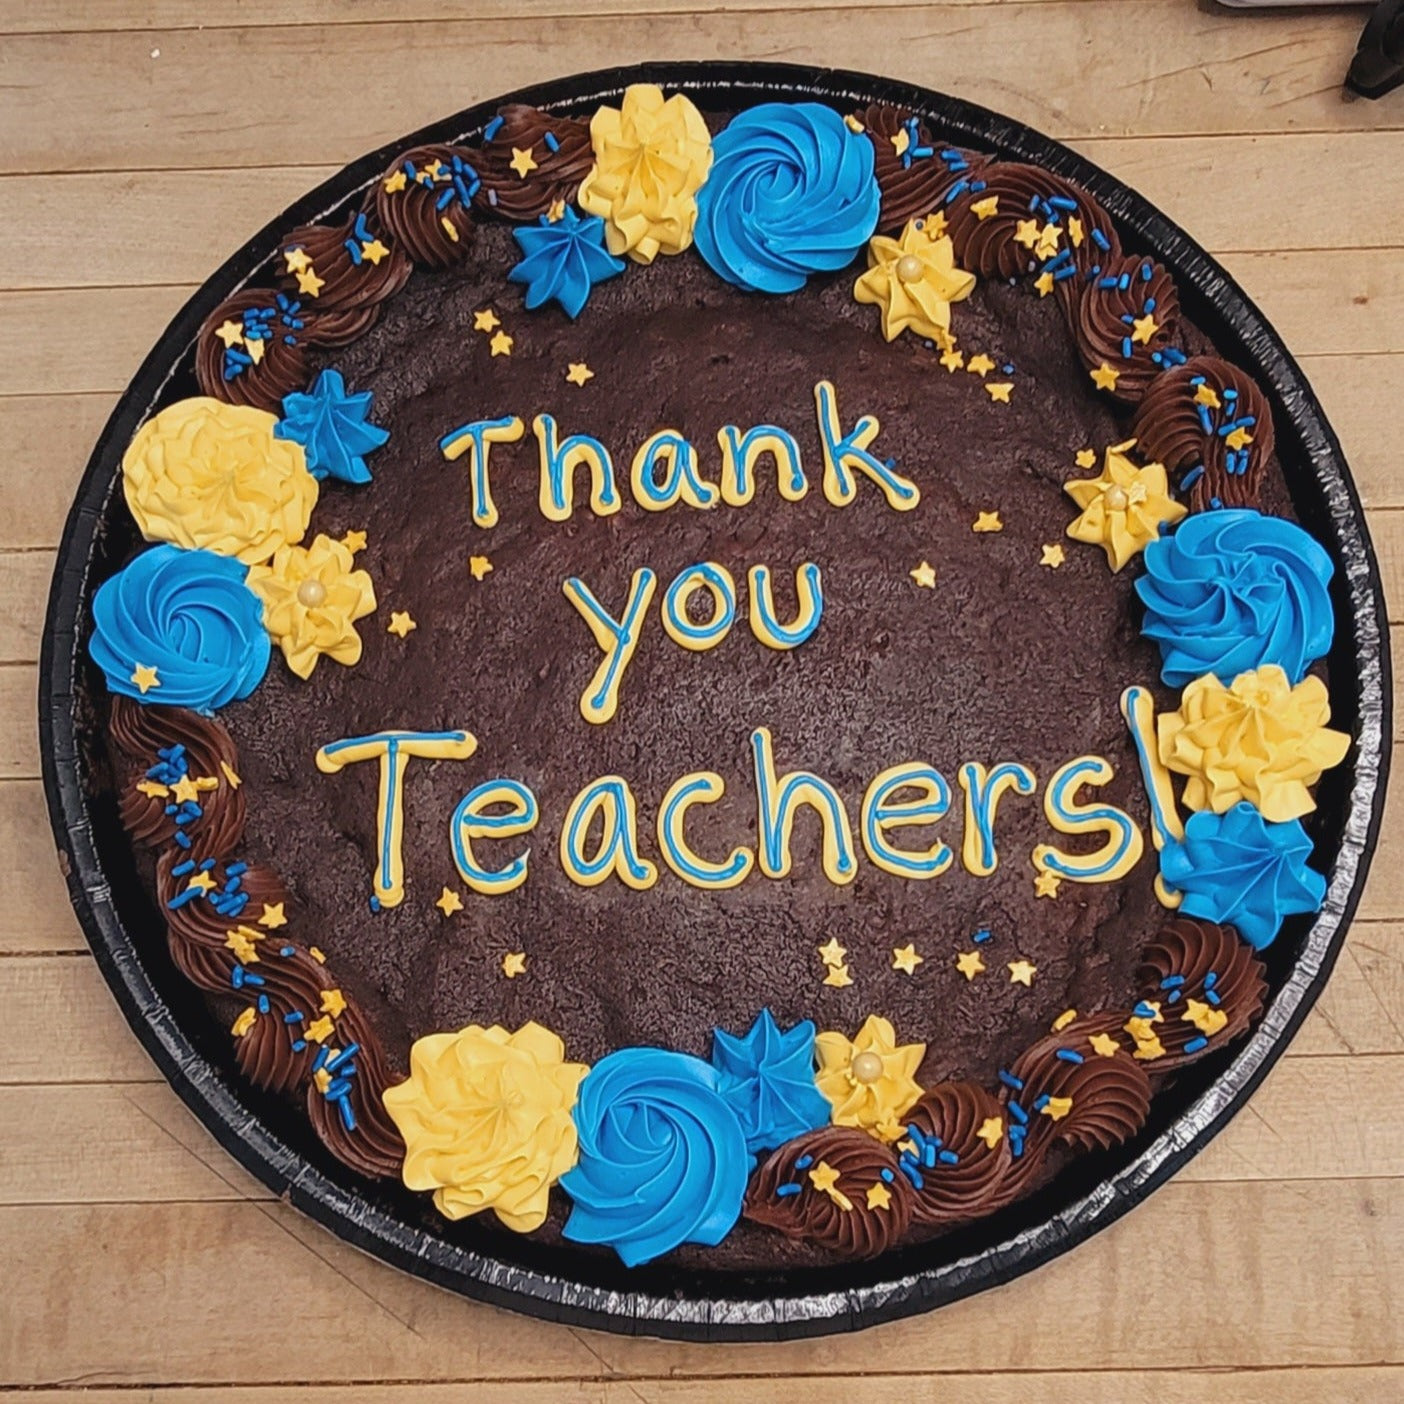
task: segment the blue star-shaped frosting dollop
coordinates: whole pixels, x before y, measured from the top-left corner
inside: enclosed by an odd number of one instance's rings
[[[319,480],[329,476],[348,483],[363,484],[372,480],[363,455],[383,445],[389,438],[388,431],[368,421],[374,393],[367,391],[348,395],[342,375],[333,368],[323,369],[308,393],[295,392],[283,397],[283,417],[275,427],[275,437],[295,441],[303,447],[309,471]]]
[[[712,1061],[720,1076],[719,1092],[736,1113],[746,1137],[747,1148],[754,1153],[777,1147],[799,1134],[830,1123],[830,1104],[816,1086],[814,1075],[815,1024],[806,1020],[782,1032],[769,1008],[763,1008],[745,1037],[737,1037],[715,1028]]]
[[[508,280],[526,285],[525,307],[532,311],[551,299],[557,300],[570,318],[575,319],[583,308],[594,284],[623,272],[626,264],[606,251],[603,219],[596,216],[582,217],[568,206],[556,222],[543,215],[538,225],[522,227],[512,231],[525,257],[510,271]]]

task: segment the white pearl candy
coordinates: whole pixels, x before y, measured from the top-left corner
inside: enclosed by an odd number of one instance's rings
[[[919,280],[923,276],[924,266],[921,259],[916,254],[906,254],[899,258],[896,264],[897,277],[903,282],[911,282]]]
[[[325,603],[327,592],[326,586],[320,581],[315,579],[309,579],[302,582],[297,589],[297,599],[304,607],[313,608],[320,606]]]
[[[871,1051],[864,1051],[854,1055],[851,1061],[851,1071],[854,1078],[858,1083],[871,1084],[882,1079],[884,1069],[881,1055]]]

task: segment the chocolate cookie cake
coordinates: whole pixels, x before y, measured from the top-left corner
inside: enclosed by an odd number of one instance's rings
[[[1266,998],[1261,950],[1323,898],[1312,788],[1352,745],[1330,722],[1331,556],[1294,518],[1276,460],[1270,400],[1182,314],[1174,280],[1086,191],[1047,170],[956,146],[906,109],[791,102],[712,110],[701,97],[637,84],[584,119],[513,104],[461,141],[402,150],[349,211],[286,231],[274,263],[209,316],[189,353],[199,395],[166,395],[131,440],[122,464],[131,549],[95,593],[88,650],[105,686],[107,770],[177,965],[227,1032],[244,1076],[301,1106],[327,1151],[362,1177],[402,1182],[466,1234],[530,1233],[638,1264],[660,1260],[748,1269],[869,1257],[995,1212],[1048,1180],[1069,1158],[1135,1137],[1165,1082],[1250,1029]]]

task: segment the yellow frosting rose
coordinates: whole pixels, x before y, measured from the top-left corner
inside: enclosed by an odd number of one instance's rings
[[[1320,678],[1308,677],[1293,688],[1281,666],[1267,665],[1238,675],[1230,688],[1209,674],[1186,686],[1179,711],[1163,713],[1157,721],[1160,757],[1169,770],[1187,776],[1183,798],[1189,808],[1224,813],[1242,800],[1256,806],[1268,822],[1286,822],[1310,812],[1315,806],[1310,790],[1324,771],[1342,761],[1350,745],[1349,735],[1326,727],[1330,714],[1328,691]]]
[[[626,254],[639,263],[651,263],[658,253],[677,254],[691,245],[697,212],[695,196],[707,177],[712,159],[710,137],[704,120],[692,102],[680,93],[665,100],[660,88],[649,83],[628,86],[619,109],[601,106],[592,117],[590,131],[596,162],[580,187],[577,200],[581,208],[604,219],[607,248],[616,256]]]
[[[897,1046],[894,1026],[881,1016],[871,1015],[851,1042],[842,1032],[828,1031],[816,1035],[816,1086],[832,1105],[833,1124],[862,1128],[889,1142],[899,1139],[906,1129],[899,1119],[924,1093],[914,1076],[925,1052],[925,1043]]]
[[[1166,471],[1158,462],[1139,467],[1125,453],[1136,443],[1132,440],[1106,449],[1103,471],[1097,478],[1072,480],[1064,484],[1064,489],[1083,511],[1067,528],[1067,535],[1075,540],[1103,546],[1112,569],[1118,571],[1156,537],[1162,525],[1174,523],[1186,515],[1187,509],[1169,495]]]
[[[521,1233],[539,1228],[546,1218],[550,1187],[576,1163],[579,1145],[571,1111],[587,1066],[564,1062],[564,1047],[558,1035],[530,1021],[513,1034],[501,1027],[470,1026],[456,1033],[435,1034],[418,1040],[411,1049],[409,1080],[385,1091],[383,1101],[407,1145],[402,1177],[409,1189],[434,1191],[434,1203],[441,1213],[454,1220],[491,1208],[506,1226]]]
[[[966,299],[975,286],[975,275],[956,268],[952,240],[944,234],[939,215],[908,222],[899,240],[879,235],[869,240],[867,269],[854,284],[854,298],[860,303],[875,304],[881,308],[883,335],[890,342],[903,330],[944,342],[951,323],[951,304]]]
[[[320,533],[308,548],[287,545],[277,550],[271,565],[251,565],[247,578],[248,587],[263,600],[263,623],[282,650],[290,668],[301,678],[309,677],[323,653],[348,666],[361,658],[362,642],[353,622],[374,611],[376,602],[370,574],[353,568],[353,556],[347,546]]]
[[[302,540],[319,491],[317,481],[308,470],[300,444],[273,437],[277,418],[269,412],[197,396],[172,404],[147,421],[136,434],[123,457],[123,486],[128,505],[147,540],[163,540],[185,548],[200,547],[252,564],[267,560],[279,547]]]

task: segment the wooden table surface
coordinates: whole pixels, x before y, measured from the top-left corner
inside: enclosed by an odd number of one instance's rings
[[[1060,137],[1150,197],[1220,257],[1295,350],[1341,436],[1367,504],[1395,614],[1404,614],[1404,90],[1379,103],[1342,103],[1338,84],[1361,23],[1358,11],[1289,12],[1251,18],[1199,12],[1190,0],[954,0],[927,6],[811,0],[470,0],[0,0],[0,888],[0,1310],[0,1399],[220,1401],[703,1401],[750,1398],[832,1404],[878,1390],[905,1400],[1090,1404],[1139,1398],[1379,1402],[1404,1397],[1404,1137],[1395,1079],[1404,1074],[1404,785],[1398,788],[1365,902],[1325,996],[1247,1111],[1183,1173],[1110,1231],[1016,1284],[921,1319],[821,1342],[719,1348],[633,1340],[543,1324],[462,1301],[361,1256],[277,1201],[236,1167],[175,1099],[128,1030],[86,950],[56,869],[38,777],[35,665],[54,548],[84,461],[113,402],[173,311],[242,238],[345,161],[439,116],[531,80],[646,58],[765,58],[875,70],[961,94]]]

